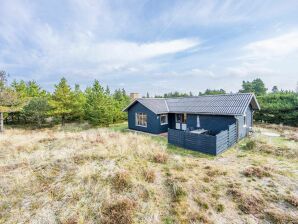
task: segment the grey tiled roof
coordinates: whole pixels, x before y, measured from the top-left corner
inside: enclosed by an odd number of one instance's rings
[[[164,113],[168,113],[169,111],[166,102],[166,100],[162,98],[141,98],[137,100],[139,102],[152,111],[157,114]]]
[[[142,98],[135,101],[124,110],[126,110],[131,106],[137,101],[139,102],[152,111],[157,114],[164,113],[192,113],[205,114],[228,115],[239,115],[244,113],[249,104],[252,104],[253,109],[258,110],[260,109],[255,97],[253,93],[239,93],[238,94],[234,94],[214,95],[193,97],[179,98]]]

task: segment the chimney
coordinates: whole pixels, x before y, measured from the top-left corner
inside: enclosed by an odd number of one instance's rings
[[[130,93],[130,96],[131,100],[136,100],[134,99],[140,98],[140,97],[139,93]]]

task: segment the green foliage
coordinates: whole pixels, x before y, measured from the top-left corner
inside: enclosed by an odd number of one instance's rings
[[[222,89],[216,90],[215,88],[214,90],[210,89],[205,89],[207,90],[203,93],[198,94],[201,95],[215,95],[222,94],[226,94],[226,91]]]
[[[91,124],[96,125],[102,125],[106,126],[112,123],[113,123],[113,111],[114,113],[113,103],[110,96],[106,94],[106,93],[102,86],[100,85],[98,80],[95,80],[93,86],[86,89],[86,97],[85,112],[86,118]]]
[[[127,114],[121,111],[130,103],[130,99],[126,94],[126,93],[124,89],[120,90],[121,89],[116,89],[113,95],[113,103],[115,108],[114,113],[114,122],[116,122],[123,121],[127,119]]]
[[[66,79],[62,78],[59,84],[55,86],[55,90],[53,94],[48,93],[39,86],[37,82],[33,81],[26,82],[22,80],[18,81],[14,80],[9,87],[6,85],[8,74],[4,71],[0,71],[0,112],[4,112],[9,121],[16,123],[38,122],[38,124],[42,123],[47,115],[52,117],[61,119],[63,125],[65,120],[78,121],[86,120],[95,125],[107,126],[114,123],[118,123],[127,120],[127,114],[121,110],[130,103],[130,99],[127,95],[124,89],[116,89],[113,94],[107,85],[105,90],[96,79],[92,87],[88,87],[85,91],[81,90],[79,85],[75,86],[74,90],[68,85]],[[297,93],[286,91],[279,91],[276,85],[272,89],[272,93],[266,94],[266,89],[263,81],[259,78],[252,81],[243,81],[241,92],[254,92],[257,96],[258,101],[261,107],[261,111],[256,111],[254,116],[255,120],[271,123],[282,123],[288,125],[298,126],[298,100]],[[194,96],[193,92],[185,93],[176,92],[165,93],[163,96],[154,96],[157,97],[183,97]],[[200,91],[199,95],[205,95],[226,94],[225,90],[221,89],[207,89],[202,94]],[[147,92],[146,97],[151,96]]]
[[[265,85],[263,81],[259,78],[258,78],[256,79],[255,79],[251,82],[247,81],[243,81],[242,85],[242,89],[238,92],[247,93],[254,93],[258,96],[266,94],[267,88],[265,88]]]
[[[45,119],[47,117],[49,110],[50,112],[50,107],[48,103],[48,99],[44,97],[34,97],[36,98],[32,98],[28,104],[23,108],[22,112],[25,116],[27,120],[27,121],[31,121],[33,123],[37,123],[39,127],[40,127],[42,123]]]
[[[55,86],[55,90],[49,103],[52,108],[51,113],[52,116],[56,117],[60,117],[63,125],[65,124],[65,120],[67,116],[73,116],[76,111],[75,97],[73,92],[72,92],[70,87],[67,83],[66,79],[62,78],[59,84]]]
[[[276,124],[282,123],[287,125],[298,126],[298,94],[294,92],[285,91],[281,91],[276,93],[271,93],[261,96],[257,98],[259,103],[261,107],[261,110],[255,112],[255,120],[259,121],[263,121],[269,123],[278,123]]]
[[[85,93],[81,90],[79,85],[77,83],[75,86],[75,89],[73,93],[74,98],[73,101],[73,113],[71,117],[69,118],[72,120],[78,120],[82,121],[84,119],[85,115],[84,106],[86,102],[86,98]]]
[[[279,91],[277,86],[273,86],[272,91],[273,93],[277,93]]]

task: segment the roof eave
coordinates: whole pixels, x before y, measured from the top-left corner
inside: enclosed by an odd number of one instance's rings
[[[123,112],[127,112],[130,107],[138,101],[138,99],[133,100],[127,107],[126,107],[121,111]]]

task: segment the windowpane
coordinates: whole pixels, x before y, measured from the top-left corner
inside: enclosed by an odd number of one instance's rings
[[[197,119],[197,127],[200,127],[200,118],[198,114]]]
[[[136,125],[139,126],[147,127],[147,115],[144,113],[136,113]]]
[[[181,114],[176,114],[176,122],[181,122]]]
[[[187,115],[185,112],[183,115],[182,113],[182,123],[186,123]]]
[[[168,124],[168,115],[167,114],[163,114],[161,115],[160,116],[160,123],[163,124]]]
[[[246,114],[245,116],[244,114],[244,126],[248,125],[247,124]]]

